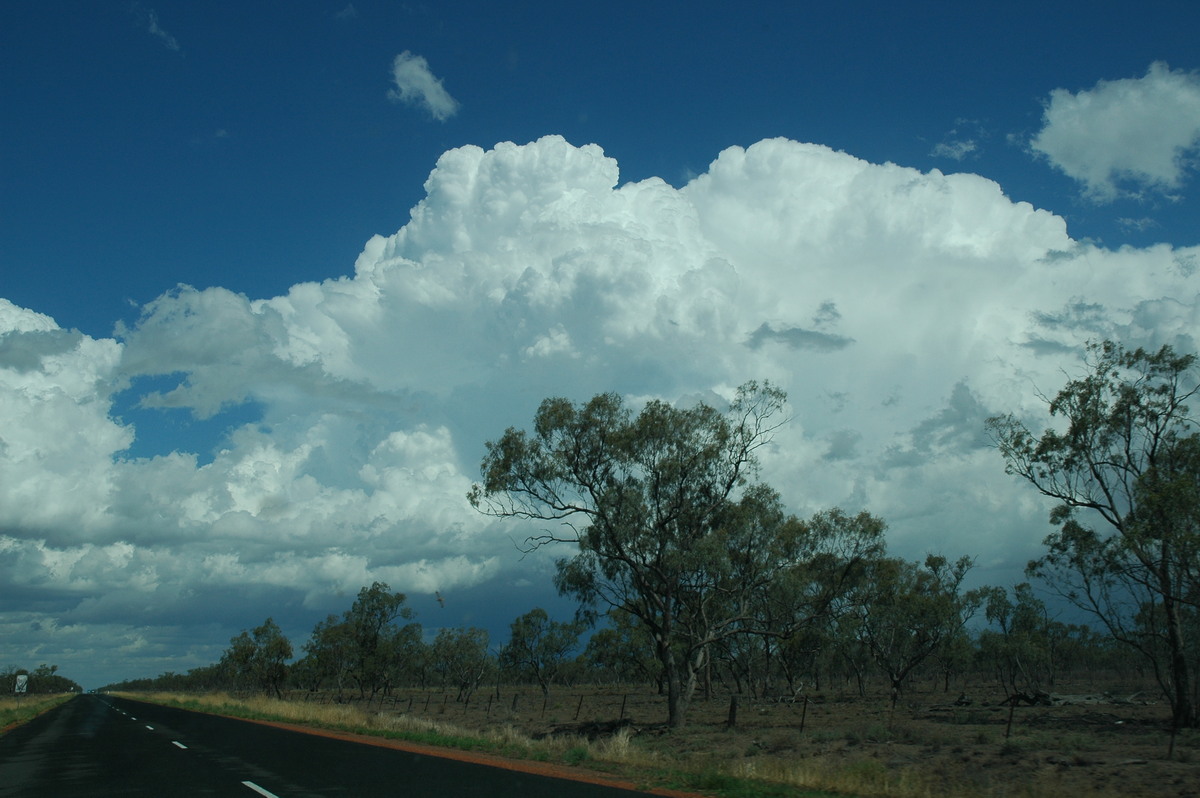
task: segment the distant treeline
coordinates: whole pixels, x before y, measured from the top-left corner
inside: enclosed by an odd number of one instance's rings
[[[0,672],[0,695],[11,695],[15,692],[18,675],[26,675],[26,692],[32,694],[74,692],[82,692],[82,687],[77,683],[58,674],[58,665],[53,665],[42,664],[32,671],[26,669],[9,666]]]
[[[1200,420],[1188,408],[1200,392],[1195,355],[1134,349],[1107,341],[1087,345],[1084,371],[1045,402],[1048,415],[1033,428],[1013,414],[990,417],[979,433],[989,435],[1011,474],[1054,502],[1044,555],[1029,564],[1026,574],[1093,621],[1096,626],[1062,624],[1028,584],[963,590],[973,560],[932,555],[915,562],[887,556],[883,519],[834,507],[803,519],[786,512],[780,492],[758,481],[759,457],[788,419],[786,394],[768,383],[747,382],[726,409],[651,401],[636,409],[612,392],[579,404],[554,396],[543,401],[530,429],[510,428],[486,446],[479,482],[466,497],[477,510],[495,518],[546,522],[548,529],[525,540],[526,550],[565,545],[573,554],[558,560],[554,583],[560,594],[579,601],[579,622],[552,621],[538,608],[512,621],[510,638],[493,650],[484,629],[441,629],[429,640],[401,595],[380,582],[362,589],[351,609],[318,623],[295,663],[291,644],[271,619],[235,637],[219,663],[182,675],[168,674],[135,685],[204,690],[220,686],[280,693],[285,686],[312,690],[353,690],[365,698],[407,685],[453,687],[464,701],[486,679],[535,682],[547,691],[556,680],[649,681],[666,694],[669,726],[682,725],[692,696],[719,689],[758,694],[798,693],[842,681],[865,691],[868,678],[882,678],[895,700],[917,676],[937,674],[945,688],[967,670],[985,674],[1014,698],[1037,696],[1066,674],[1107,665],[1150,675],[1170,704],[1175,728],[1200,728]]]
[[[696,690],[774,698],[830,690],[865,692],[874,684],[900,691],[916,679],[946,691],[959,689],[968,677],[973,685],[990,684],[1019,700],[1049,691],[1060,681],[1118,674],[1132,682],[1146,678],[1144,662],[1088,626],[1058,622],[1027,583],[1010,590],[991,587],[962,592],[958,585],[967,565],[932,557],[920,564],[885,558],[871,565],[872,578],[849,593],[840,613],[802,637],[732,636],[712,648]],[[319,622],[295,660],[292,645],[272,619],[237,635],[218,662],[191,670],[113,684],[104,689],[184,691],[234,690],[280,694],[284,691],[336,691],[367,699],[401,688],[449,689],[461,702],[485,684],[537,684],[547,693],[554,684],[644,684],[663,692],[662,670],[651,638],[632,615],[609,611],[590,633],[581,621],[552,621],[544,610],[535,609],[512,621],[508,640],[494,648],[485,629],[442,628],[429,640],[402,595],[377,582],[361,590],[350,610]],[[979,615],[977,629],[966,622]]]

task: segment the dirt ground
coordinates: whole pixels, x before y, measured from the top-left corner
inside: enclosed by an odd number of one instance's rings
[[[684,730],[665,729],[666,701],[647,687],[558,687],[546,702],[539,690],[502,686],[477,693],[465,704],[439,691],[400,691],[383,702],[380,708],[443,721],[469,729],[512,726],[533,737],[554,734],[604,736],[620,725],[630,725],[634,746],[669,760],[748,765],[761,772],[829,772],[826,788],[860,783],[883,784],[882,794],[988,796],[1200,796],[1200,734],[1185,731],[1172,740],[1168,708],[1148,686],[1139,691],[1116,685],[1099,694],[1075,685],[1060,685],[1053,706],[1017,706],[1010,711],[1001,693],[981,688],[912,689],[891,709],[889,696],[881,692],[862,698],[853,692],[826,691],[787,701],[739,697],[735,727],[729,727],[730,695],[694,699]]]

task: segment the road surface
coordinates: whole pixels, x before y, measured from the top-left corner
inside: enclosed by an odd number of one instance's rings
[[[81,695],[0,737],[0,797],[44,797],[153,796],[160,798],[207,796],[255,798],[285,798],[402,796],[406,798],[457,798],[461,796],[511,796],[515,798],[630,798],[649,794],[591,783],[565,781],[541,775],[277,728],[272,726],[99,695]]]

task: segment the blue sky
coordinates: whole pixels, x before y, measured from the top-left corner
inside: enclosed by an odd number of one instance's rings
[[[656,176],[678,186],[726,147],[778,136],[821,143],[874,162],[977,172],[999,181],[1009,195],[1069,217],[1074,235],[1125,241],[1113,220],[1149,209],[1079,207],[1072,181],[1033,161],[1009,136],[1025,140],[1040,127],[1042,106],[1053,89],[1084,90],[1099,81],[1141,76],[1153,60],[1195,69],[1194,4],[998,3],[614,3],[584,13],[570,4],[399,3],[182,4],[112,2],[10,8],[4,28],[4,226],[7,296],[91,334],[110,335],[113,321],[177,283],[223,285],[251,296],[275,295],[295,282],[344,274],[367,236],[392,232],[422,195],[421,184],[439,154],[461,144],[525,143],[553,131],[575,144],[598,143],[620,163],[624,181]],[[445,124],[386,99],[392,58],[403,50],[419,53],[462,106]],[[1155,241],[1185,235],[1195,216],[1160,207]],[[971,138],[978,148],[961,162],[934,154],[937,144]]]
[[[452,596],[444,622],[503,625],[535,603],[552,604],[547,562],[519,562],[503,528],[462,507],[486,439],[528,421],[542,396],[725,397],[745,378],[774,378],[790,392],[795,420],[764,473],[801,515],[835,504],[872,509],[891,523],[896,554],[978,555],[978,579],[1011,584],[1045,532],[1045,510],[980,441],[979,420],[996,411],[1038,412],[1029,387],[1052,391],[1090,336],[1196,349],[1200,10],[1194,3],[610,3],[585,12],[567,3],[345,3],[110,2],[24,5],[5,10],[0,28],[0,335],[0,593],[1,665],[56,661],[73,679],[105,681],[211,662],[232,635],[273,613],[298,638],[375,577],[408,592],[434,628],[433,589]]]

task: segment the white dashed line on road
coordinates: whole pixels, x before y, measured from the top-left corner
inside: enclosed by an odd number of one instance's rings
[[[152,726],[148,725],[146,725],[145,728],[149,730],[154,730]]]
[[[242,784],[266,798],[277,798],[279,797],[269,791],[262,788],[250,781],[242,781]]]
[[[188,747],[182,743],[177,741],[172,741],[172,744],[176,746],[181,749],[185,749],[185,751]]]

